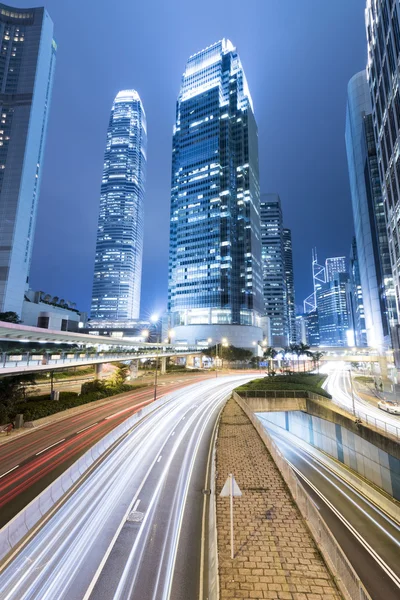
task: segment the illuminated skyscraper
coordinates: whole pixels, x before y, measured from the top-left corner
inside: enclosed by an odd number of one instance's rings
[[[348,94],[345,137],[357,251],[357,262],[362,291],[362,300],[367,342],[369,346],[382,350],[391,345],[390,333],[397,321],[397,315],[392,270],[390,260],[384,204],[379,174],[377,153],[373,127],[372,105],[365,70],[353,76],[348,85]]]
[[[347,272],[346,263],[346,257],[332,257],[326,259],[325,264],[326,277],[326,281],[332,281],[338,273],[343,273]]]
[[[44,8],[19,9],[0,4],[0,175],[0,311],[14,311],[21,315],[23,300],[28,281],[35,227],[47,126],[55,65],[56,46],[53,37],[53,22]]]
[[[287,306],[287,313],[288,333],[289,343],[296,343],[297,339],[296,320],[295,293],[294,282],[293,259],[292,239],[291,230],[287,228],[283,228],[283,239],[284,261],[286,286]]]
[[[135,90],[119,91],[113,103],[108,129],[101,191],[91,311],[91,317],[97,321],[127,321],[139,318],[143,243],[143,220],[146,165],[147,134],[145,113],[140,97]]]
[[[400,309],[400,223],[399,219],[400,197],[400,156],[399,152],[400,132],[400,91],[398,83],[400,76],[399,60],[400,56],[400,0],[367,0],[365,13],[368,48],[367,75],[371,101],[371,127],[375,136],[376,152],[375,160],[381,183],[390,259],[393,278],[393,289],[397,304],[397,315]],[[390,325],[396,320],[391,317],[390,299],[388,295],[388,308]],[[360,273],[361,277],[361,251],[357,240],[360,262]],[[367,309],[365,313],[368,336]],[[398,340],[393,339],[394,345],[398,347]],[[360,73],[353,78],[360,77]]]
[[[263,334],[258,326],[263,309],[262,290],[259,200],[258,136],[251,98],[242,65],[236,50],[229,40],[224,39],[189,57],[183,76],[177,104],[173,142],[170,229],[169,291],[170,326],[174,329],[176,342],[207,344],[209,336],[216,342],[224,335],[232,345],[248,346],[259,341]]]
[[[270,319],[271,341],[272,346],[286,347],[289,343],[288,308],[288,302],[285,272],[285,257],[282,212],[279,194],[271,193],[261,195],[261,218],[263,283],[264,305],[265,314]]]

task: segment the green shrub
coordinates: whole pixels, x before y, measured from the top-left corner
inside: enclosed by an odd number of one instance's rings
[[[16,408],[16,413],[23,413],[25,421],[32,421],[38,419],[72,408],[79,406],[104,398],[146,387],[146,384],[128,385],[124,384],[117,387],[104,387],[104,389],[91,390],[87,393],[80,395],[74,392],[60,392],[59,401],[51,401],[49,396],[29,397],[28,402],[19,403]],[[90,383],[98,383],[96,382],[87,382]]]
[[[253,380],[248,383],[243,385],[236,389],[238,393],[246,391],[262,391],[266,390],[285,391],[297,390],[314,392],[315,393],[328,398],[332,398],[330,394],[324,390],[321,386],[326,379],[326,375],[320,374],[312,374],[304,373],[306,374],[284,375],[278,375],[274,377],[268,377],[261,379],[257,379]]]

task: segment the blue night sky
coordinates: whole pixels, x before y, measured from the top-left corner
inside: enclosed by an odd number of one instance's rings
[[[327,256],[348,255],[353,228],[344,140],[346,89],[351,76],[366,66],[366,46],[364,24],[365,0],[246,0],[191,2],[187,0],[112,0],[49,0],[44,2],[54,22],[58,51],[30,282],[32,287],[75,301],[81,310],[89,310],[91,292],[100,186],[107,127],[113,98],[120,89],[135,88],[142,98],[148,121],[148,165],[145,214],[145,240],[142,291],[142,315],[147,316],[166,307],[169,228],[169,203],[172,129],[181,76],[188,56],[223,37],[229,38],[238,49],[252,93],[259,130],[261,188],[263,192],[279,192],[282,201],[285,224],[293,230],[296,303],[300,304],[311,291],[311,247],[317,246],[320,263]],[[19,6],[32,7],[39,3],[25,0]]]

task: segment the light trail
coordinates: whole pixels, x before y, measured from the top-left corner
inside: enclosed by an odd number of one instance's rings
[[[106,597],[116,599],[128,598],[134,589],[136,596],[162,599],[173,598],[175,563],[179,554],[184,521],[192,504],[187,502],[189,492],[193,494],[193,479],[201,451],[208,453],[208,433],[227,394],[239,384],[255,376],[222,377],[216,385],[214,378],[167,395],[165,404],[141,421],[116,447],[15,557],[0,576],[0,597],[4,600],[77,600],[105,597],[98,594],[97,579],[104,588],[102,576],[111,590]],[[133,507],[138,508],[139,493],[143,521],[129,529],[129,551],[123,545],[123,537],[128,525],[127,516]],[[122,545],[124,563],[113,561],[113,549],[115,544]],[[145,574],[149,574],[151,588],[142,593]],[[198,495],[202,508],[203,496],[200,491],[205,478],[202,471]],[[157,541],[156,554],[150,550],[154,535]],[[192,582],[198,575],[199,568],[192,575]]]

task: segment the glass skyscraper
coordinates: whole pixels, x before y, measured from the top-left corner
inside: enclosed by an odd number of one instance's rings
[[[261,199],[262,262],[263,278],[264,311],[270,321],[271,345],[281,347],[287,346],[289,341],[288,330],[288,303],[285,270],[285,257],[283,231],[283,222],[280,198],[278,194],[272,193],[270,194],[262,194]]]
[[[0,311],[14,311],[21,315],[23,300],[28,281],[35,227],[47,126],[55,65],[56,45],[53,39],[53,22],[44,8],[19,9],[0,4],[0,36],[1,40],[0,55]]]
[[[108,130],[101,190],[91,311],[91,318],[96,321],[119,322],[139,319],[143,244],[143,222],[146,167],[147,133],[145,112],[140,98],[136,90],[123,90],[118,93],[112,106]]]
[[[176,109],[176,119],[173,136],[170,229],[169,288],[169,304],[170,326],[174,328],[177,340],[203,344],[210,336],[217,342],[220,335],[226,335],[234,345],[248,345],[250,338],[263,336],[261,331],[232,328],[238,326],[258,327],[263,309],[262,290],[259,198],[258,136],[250,93],[240,59],[230,40],[223,39],[188,58],[183,76]]]
[[[344,347],[348,346],[350,325],[348,299],[349,274],[345,273],[337,273],[332,281],[328,281],[317,290],[317,300],[319,343],[322,346],[335,346]]]
[[[326,259],[325,263],[326,281],[332,281],[338,273],[342,273],[347,272],[346,261],[346,257],[331,257]]]
[[[350,296],[349,305],[351,309],[352,324],[354,331],[355,345],[361,347],[368,346],[365,323],[365,319],[363,295],[359,269],[359,265],[356,241],[354,236],[352,243],[350,253],[350,267],[349,271],[350,281]]]
[[[400,205],[400,155],[398,150],[400,134],[400,92],[398,83],[400,78],[399,60],[400,56],[400,5],[399,0],[367,0],[365,15],[368,47],[367,76],[372,104],[372,121],[377,149],[377,162],[380,178],[387,225],[387,233],[395,294],[398,314],[400,307],[400,224],[398,216]]]
[[[345,137],[357,250],[359,275],[362,289],[366,333],[368,345],[382,351],[391,345],[390,331],[397,321],[397,314],[392,271],[390,260],[384,204],[378,166],[378,160],[373,128],[372,106],[365,70],[352,77],[348,85],[348,94]]]
[[[296,318],[295,293],[294,282],[293,259],[292,239],[291,230],[287,228],[283,228],[283,243],[284,255],[285,277],[286,285],[287,309],[288,317],[287,315],[288,331],[289,343],[296,343],[297,339]]]

